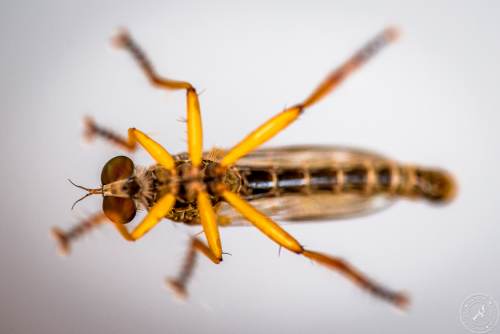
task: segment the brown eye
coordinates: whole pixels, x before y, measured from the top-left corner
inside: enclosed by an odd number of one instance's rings
[[[101,183],[104,185],[111,183],[118,180],[125,179],[129,177],[133,174],[134,170],[134,165],[131,159],[127,157],[123,156],[117,156],[108,161],[103,168],[101,174]]]
[[[136,209],[134,201],[128,198],[110,197],[104,197],[103,204],[103,210],[105,215],[112,221],[116,223],[125,224],[130,222],[134,218],[136,213]]]

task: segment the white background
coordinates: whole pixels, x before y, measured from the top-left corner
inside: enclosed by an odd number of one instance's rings
[[[246,1],[49,1],[24,0],[0,2],[0,76],[2,220],[0,226],[0,333],[240,333],[307,332],[466,333],[458,318],[461,302],[471,294],[481,292],[500,300],[498,175],[500,168],[498,79],[500,75],[500,4],[494,1],[381,1],[377,3],[358,1]],[[68,227],[101,207],[99,196],[87,200],[71,213],[70,206],[82,193],[67,183],[68,176],[86,186],[98,186],[101,166],[120,151],[99,140],[92,145],[82,144],[81,118],[88,114],[123,134],[131,125],[146,131],[173,152],[185,150],[185,127],[176,120],[185,116],[184,92],[164,92],[151,87],[128,55],[110,48],[109,39],[117,27],[126,25],[144,48],[161,74],[190,81],[200,90],[206,146],[231,146],[268,117],[305,97],[327,73],[388,24],[398,24],[404,35],[338,89],[268,145],[303,144],[346,144],[378,151],[401,161],[440,166],[452,171],[461,185],[459,195],[451,205],[436,208],[425,203],[401,201],[388,210],[376,215],[336,223],[295,225],[286,228],[308,247],[342,256],[380,282],[410,292],[414,302],[405,314],[366,294],[341,277],[286,251],[278,258],[277,246],[251,228],[227,229],[222,232],[224,249],[232,254],[218,267],[201,258],[191,289],[191,300],[182,305],[163,286],[163,277],[177,273],[189,235],[198,231],[164,223],[137,244],[127,244],[108,225],[77,243],[70,258],[59,258],[47,233],[52,225]],[[134,155],[137,164],[151,164],[149,156],[142,152]]]

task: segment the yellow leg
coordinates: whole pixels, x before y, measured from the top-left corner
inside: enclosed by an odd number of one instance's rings
[[[187,291],[186,287],[189,281],[192,276],[193,270],[196,264],[197,256],[197,251],[204,255],[214,263],[217,264],[220,262],[219,257],[212,253],[211,249],[204,244],[203,242],[196,238],[192,238],[191,243],[186,256],[181,270],[178,276],[174,278],[167,279],[166,283],[179,297],[183,298],[187,297]]]
[[[225,200],[246,218],[256,227],[267,236],[275,242],[291,251],[299,254],[303,252],[303,247],[288,233],[276,223],[253,207],[249,203],[242,199],[236,194],[226,190],[221,193]]]
[[[175,195],[171,194],[167,194],[160,199],[150,210],[146,216],[136,228],[135,228],[131,234],[124,225],[119,223],[112,222],[115,227],[123,238],[129,241],[135,241],[143,236],[150,230],[163,218],[168,214],[174,205],[176,200]]]
[[[223,260],[222,259],[222,248],[219,233],[216,216],[213,208],[209,198],[205,191],[199,191],[197,197],[198,208],[200,215],[201,221],[207,241],[212,252],[219,261]]]
[[[337,271],[343,274],[357,285],[367,290],[376,296],[394,304],[399,307],[403,307],[407,305],[408,299],[404,294],[391,291],[371,280],[349,264],[341,259],[313,251],[306,250],[300,245],[298,241],[289,234],[276,223],[235,194],[226,190],[220,191],[224,198],[229,204],[246,218],[256,227],[275,242],[291,251],[304,256],[324,266]]]
[[[388,28],[379,34],[342,65],[334,71],[302,102],[285,110],[272,118],[255,130],[230,150],[224,158],[220,162],[222,166],[228,166],[233,164],[239,159],[255,149],[276,135],[299,117],[306,108],[311,106],[317,102],[332,91],[356,69],[362,65],[382,48],[397,37],[397,30],[393,28]]]
[[[170,155],[166,149],[139,130],[134,128],[130,128],[128,132],[130,140],[137,141],[151,156],[156,162],[171,172],[175,172],[175,162],[174,158]]]
[[[191,162],[194,167],[199,167],[202,161],[203,147],[203,137],[201,115],[198,97],[196,92],[193,87],[187,91],[187,116],[188,138],[188,151]]]

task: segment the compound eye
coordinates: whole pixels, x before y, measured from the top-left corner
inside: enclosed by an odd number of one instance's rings
[[[103,211],[107,218],[116,223],[126,224],[133,220],[136,214],[136,209],[135,204],[133,200],[128,198],[112,197],[104,197],[103,202]]]
[[[104,166],[101,173],[101,181],[102,185],[105,185],[114,182],[118,180],[126,179],[132,175],[134,171],[134,164],[131,159],[125,156],[118,156],[109,160]]]

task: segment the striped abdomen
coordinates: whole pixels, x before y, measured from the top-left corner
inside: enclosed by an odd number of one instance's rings
[[[250,199],[268,197],[275,197],[290,194],[312,194],[328,192],[341,194],[350,193],[362,194],[368,196],[382,193],[407,197],[420,197],[435,202],[447,201],[452,198],[455,191],[455,184],[449,174],[443,171],[389,163],[380,163],[376,165],[369,163],[359,163],[325,167],[313,167],[307,168],[291,167],[237,166],[241,174],[243,183],[242,194]]]

